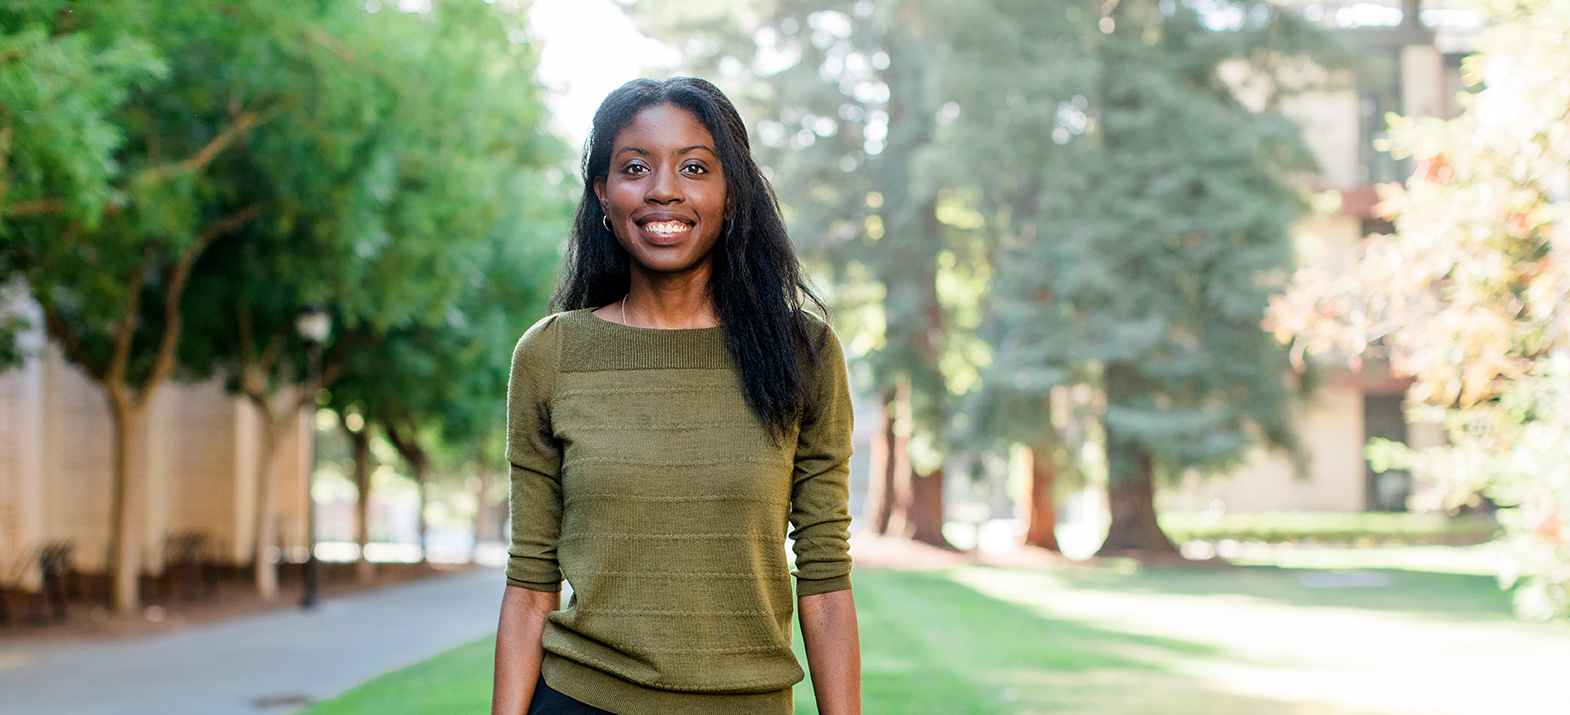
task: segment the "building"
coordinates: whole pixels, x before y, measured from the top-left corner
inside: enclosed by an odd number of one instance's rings
[[[1452,119],[1459,109],[1453,97],[1464,88],[1459,67],[1483,18],[1457,3],[1439,0],[1282,0],[1280,4],[1346,37],[1365,58],[1355,87],[1297,95],[1284,109],[1298,121],[1321,169],[1315,188],[1337,208],[1313,216],[1298,226],[1298,264],[1333,267],[1346,259],[1363,236],[1391,229],[1388,223],[1374,215],[1377,184],[1405,179],[1412,168],[1376,148],[1385,135],[1387,113]],[[1354,370],[1344,361],[1319,361],[1321,383],[1299,415],[1298,430],[1307,458],[1306,473],[1299,474],[1285,456],[1260,450],[1234,475],[1219,479],[1195,479],[1162,496],[1162,506],[1173,509],[1396,511],[1437,506],[1405,472],[1374,473],[1363,456],[1363,446],[1372,438],[1388,438],[1420,448],[1444,443],[1443,431],[1435,424],[1408,424],[1401,405],[1409,381],[1394,378],[1376,361]]]

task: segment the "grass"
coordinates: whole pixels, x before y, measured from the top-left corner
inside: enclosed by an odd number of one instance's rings
[[[1336,560],[1327,552],[1313,556],[1313,567],[1252,566],[1234,569],[1151,569],[1128,565],[1050,570],[975,568],[914,572],[863,569],[856,574],[856,594],[862,631],[864,699],[868,715],[1092,713],[1311,714],[1552,712],[1570,696],[1557,665],[1570,661],[1570,629],[1517,622],[1509,615],[1509,599],[1488,575],[1391,568],[1324,568]],[[308,711],[309,715],[456,713],[487,711],[493,639],[485,639],[376,680]],[[796,713],[815,713],[809,682],[796,687]],[[1381,562],[1361,553],[1347,563]]]

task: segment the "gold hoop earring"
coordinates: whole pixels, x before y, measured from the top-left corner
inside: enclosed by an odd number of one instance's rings
[[[606,231],[614,234],[614,231],[611,226],[608,220],[608,216],[602,216],[602,225]]]

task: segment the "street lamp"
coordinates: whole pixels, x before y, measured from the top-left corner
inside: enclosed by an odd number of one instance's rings
[[[323,308],[317,306],[299,315],[296,321],[296,327],[299,335],[308,347],[308,374],[305,386],[311,416],[312,444],[311,458],[305,481],[307,530],[307,545],[308,549],[304,575],[304,592],[300,606],[305,609],[313,608],[318,603],[319,565],[315,551],[316,543],[315,507],[312,492],[318,452],[317,440],[315,435],[316,395],[321,387],[321,358],[322,346],[330,334],[331,318]]]

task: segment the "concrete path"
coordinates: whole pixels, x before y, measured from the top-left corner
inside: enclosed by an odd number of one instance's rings
[[[288,609],[133,641],[62,649],[34,662],[0,671],[0,713],[7,715],[135,715],[277,715],[298,710],[304,702],[331,698],[365,681],[490,633],[495,629],[504,582],[500,570],[478,569],[447,577],[429,579],[327,601],[311,612]]]

